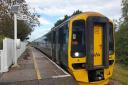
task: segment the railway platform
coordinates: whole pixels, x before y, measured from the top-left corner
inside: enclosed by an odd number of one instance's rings
[[[19,66],[14,68],[10,68],[9,72],[5,73],[3,73],[0,77],[0,85],[77,85],[76,82],[71,75],[64,70],[55,63],[52,61],[45,55],[43,53],[32,47],[28,47],[28,48],[24,54],[23,54],[21,58],[19,58],[18,63]]]

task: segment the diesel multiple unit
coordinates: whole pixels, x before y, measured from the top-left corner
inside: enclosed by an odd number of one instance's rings
[[[86,12],[79,14],[70,18],[59,25],[53,28],[45,35],[33,41],[33,46],[34,46],[39,49],[46,54],[55,62],[59,65],[66,69],[69,73],[73,75],[73,76],[80,85],[103,85],[108,83],[109,79],[109,78],[112,74],[113,70],[113,66],[115,61],[114,40],[114,32],[113,25],[112,21],[103,15],[95,12]]]

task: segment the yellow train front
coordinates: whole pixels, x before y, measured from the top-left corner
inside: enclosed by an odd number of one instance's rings
[[[104,85],[108,83],[109,81],[110,76],[112,75],[114,62],[115,62],[114,42],[114,36],[113,23],[106,17],[101,14],[94,12],[85,12],[72,17],[68,20],[64,22],[56,27],[52,28],[52,30],[44,36],[34,41],[38,43],[37,46],[38,48],[44,52],[54,61],[58,64],[62,66],[68,70],[74,77],[78,83],[80,85]]]

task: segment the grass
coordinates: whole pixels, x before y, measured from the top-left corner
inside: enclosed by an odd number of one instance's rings
[[[113,76],[112,75],[111,79],[114,80],[118,81],[125,85],[128,85],[128,66],[117,63],[116,63],[114,67]]]

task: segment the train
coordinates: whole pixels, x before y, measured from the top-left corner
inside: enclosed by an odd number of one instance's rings
[[[33,46],[39,49],[47,55],[52,60],[56,63],[61,66],[73,76],[78,83],[78,85],[105,85],[109,83],[109,79],[112,75],[115,61],[115,46],[114,29],[112,20],[111,20],[102,14],[101,14],[97,12],[84,12],[74,16],[63,22],[57,26],[52,28],[51,29],[48,33],[32,42]]]

